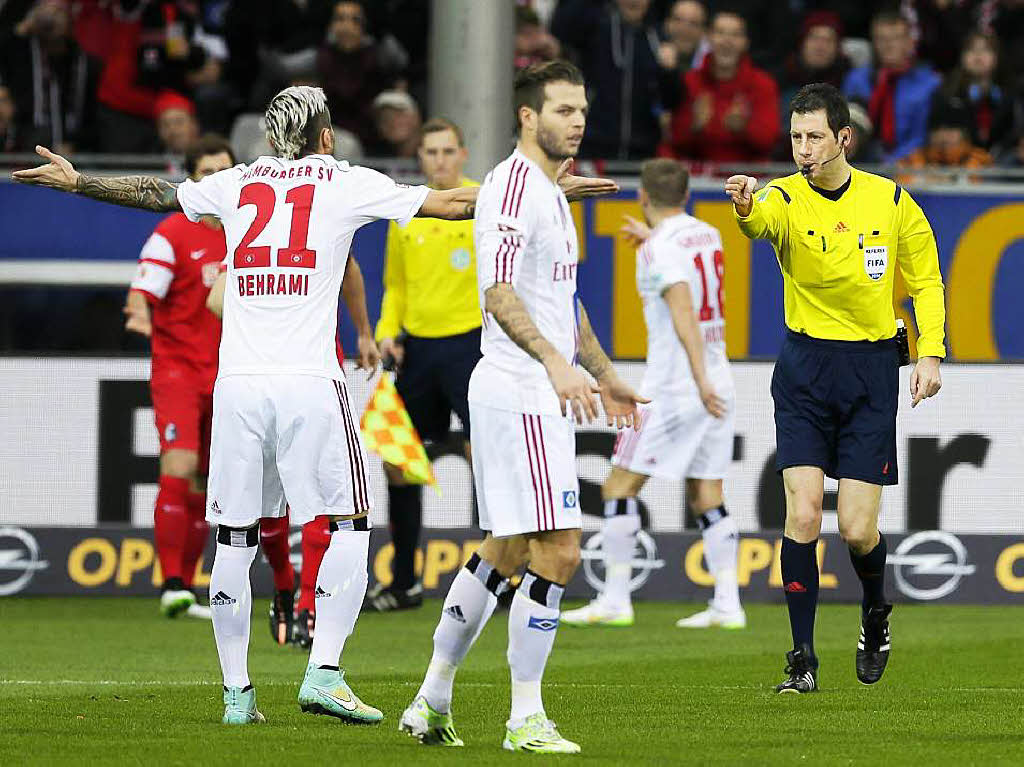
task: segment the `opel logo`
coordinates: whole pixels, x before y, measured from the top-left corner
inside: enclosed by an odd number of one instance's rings
[[[0,529],[0,596],[8,596],[21,592],[31,580],[36,572],[49,566],[49,562],[40,560],[38,544],[33,536],[20,528],[4,527]]]
[[[649,578],[652,570],[663,568],[665,564],[664,560],[658,558],[657,546],[653,538],[645,530],[639,530],[636,536],[636,546],[631,564],[634,573],[630,582],[631,592],[641,588]],[[581,556],[584,575],[588,583],[599,592],[604,590],[604,557],[601,547],[603,538],[601,532],[597,532],[586,541],[581,550]]]
[[[968,552],[962,542],[953,534],[943,531],[921,531],[911,535],[901,541],[893,554],[887,556],[887,564],[893,565],[896,584],[902,593],[914,599],[930,601],[946,597],[957,589],[962,578],[975,572],[976,567],[968,562]]]

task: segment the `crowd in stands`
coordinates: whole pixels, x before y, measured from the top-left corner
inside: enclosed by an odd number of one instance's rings
[[[591,110],[581,156],[595,160],[639,160],[655,155],[677,157],[696,167],[788,159],[788,100],[805,83],[825,81],[840,87],[850,100],[854,139],[848,150],[852,160],[902,165],[911,176],[932,165],[972,168],[1024,165],[1024,0],[518,0],[515,15],[514,67],[566,56],[585,73]],[[290,84],[320,84],[328,96],[341,154],[350,157],[413,157],[427,102],[431,0],[0,0],[0,152],[25,151],[40,142],[64,152],[158,153],[175,159],[201,131],[230,135],[240,157],[248,159],[266,150],[259,117],[270,95]]]

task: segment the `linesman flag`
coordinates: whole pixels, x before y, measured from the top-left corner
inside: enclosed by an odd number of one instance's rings
[[[417,484],[428,484],[440,492],[432,467],[421,440],[395,387],[391,376],[385,373],[380,379],[361,419],[361,429],[366,448],[375,452],[385,461],[400,468],[406,481]]]

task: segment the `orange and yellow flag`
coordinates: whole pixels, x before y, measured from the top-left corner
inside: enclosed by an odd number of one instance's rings
[[[385,373],[380,379],[361,419],[361,429],[366,448],[377,453],[384,461],[402,469],[404,478],[411,483],[430,485],[439,491],[431,462],[426,453],[421,440],[395,387],[391,376]]]

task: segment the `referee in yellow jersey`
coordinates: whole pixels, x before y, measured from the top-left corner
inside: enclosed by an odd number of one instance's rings
[[[452,411],[458,416],[465,434],[469,435],[468,387],[470,376],[480,356],[480,315],[473,240],[473,221],[443,221],[418,217],[404,227],[392,222],[387,234],[382,309],[375,335],[385,360],[391,356],[397,367],[396,387],[422,440],[438,442],[447,439]],[[415,557],[420,535],[422,511],[422,485],[406,483],[399,468],[385,463],[388,485],[390,531],[394,548],[391,584],[385,588],[379,583],[367,594],[367,605],[380,612],[421,606],[423,589],[414,572]],[[418,157],[428,185],[437,190],[478,184],[461,176],[467,153],[460,128],[445,119],[433,119],[423,125]],[[469,441],[464,446],[469,458]]]
[[[909,383],[914,406],[937,393],[941,385],[939,363],[944,354],[944,295],[934,235],[922,211],[908,193],[891,180],[852,168],[844,156],[851,134],[848,104],[838,90],[824,83],[802,87],[791,102],[791,142],[798,173],[773,181],[754,195],[756,179],[741,175],[729,177],[726,185],[740,229],[749,237],[767,239],[774,246],[783,276],[786,337],[772,379],[777,441],[777,468],[783,475],[787,512],[781,556],[782,576],[795,648],[787,654],[786,680],[775,688],[780,693],[807,693],[818,688],[818,661],[814,653],[813,632],[819,581],[816,546],[821,524],[825,474],[839,480],[838,525],[863,588],[862,617],[855,664],[859,681],[873,685],[883,675],[890,649],[889,617],[892,607],[884,597],[885,540],[877,531],[881,487],[897,483],[896,424],[899,367],[906,336],[899,333],[893,307],[893,279],[898,267],[912,296],[919,333],[918,360]]]

